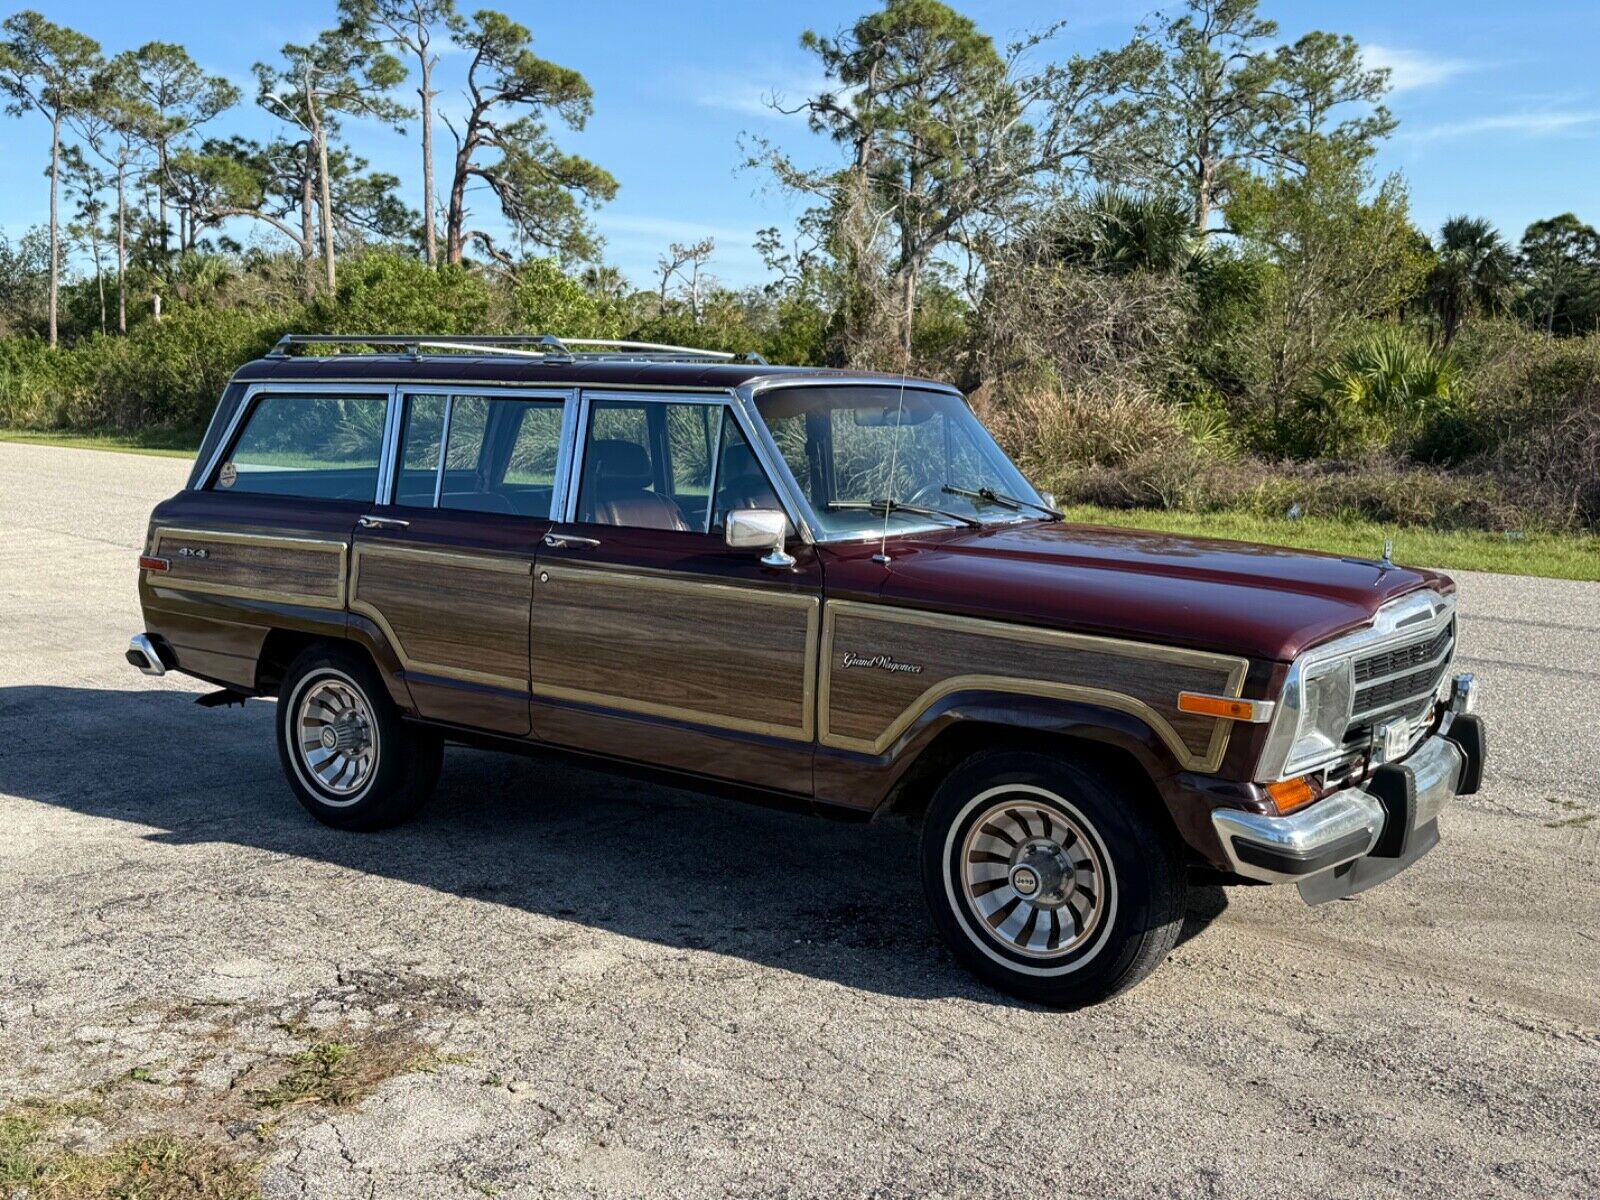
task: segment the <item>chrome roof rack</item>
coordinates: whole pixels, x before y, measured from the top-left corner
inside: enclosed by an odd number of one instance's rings
[[[562,339],[550,334],[518,335],[342,335],[285,333],[265,357],[279,359],[290,357],[294,347],[368,347],[381,354],[380,348],[393,348],[412,358],[420,358],[425,350],[490,354],[532,358],[552,363],[568,363],[582,359],[586,361],[745,362],[764,365],[767,361],[758,354],[729,352],[661,344],[607,339],[577,338]]]

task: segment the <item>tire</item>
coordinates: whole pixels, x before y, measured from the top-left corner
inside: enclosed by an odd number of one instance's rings
[[[967,760],[946,779],[929,804],[921,837],[922,880],[934,924],[956,958],[982,980],[1016,997],[1054,1007],[1076,1007],[1101,1001],[1133,986],[1157,967],[1176,944],[1185,912],[1186,870],[1175,835],[1141,794],[1133,793],[1110,774],[1066,758],[1033,752],[989,751]]]
[[[301,804],[320,822],[345,830],[376,830],[402,823],[414,815],[435,789],[442,762],[442,739],[434,733],[405,726],[379,675],[364,655],[345,647],[325,644],[309,646],[289,666],[279,691],[276,720],[277,742],[282,770]],[[321,729],[320,745],[312,746],[309,735]]]

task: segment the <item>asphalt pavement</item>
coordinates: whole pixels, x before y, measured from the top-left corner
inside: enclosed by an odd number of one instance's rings
[[[0,1105],[88,1096],[57,1135],[89,1153],[133,1134],[170,1133],[259,1160],[265,1197],[696,1196],[1596,1197],[1600,1189],[1600,585],[1462,573],[1462,666],[1481,677],[1492,752],[1484,791],[1446,811],[1441,847],[1400,878],[1349,902],[1307,909],[1292,889],[1197,889],[1183,942],[1153,978],[1109,1004],[1067,1015],[1013,1002],[971,980],[942,951],[923,912],[908,825],[847,826],[526,760],[451,748],[437,799],[415,825],[378,835],[339,834],[309,820],[278,775],[269,702],[205,711],[191,702],[205,684],[140,676],[121,657],[139,623],[134,566],[151,506],[182,485],[186,462],[0,443]],[[362,1085],[276,1104],[260,1081],[284,1078],[308,1047],[336,1042]]]

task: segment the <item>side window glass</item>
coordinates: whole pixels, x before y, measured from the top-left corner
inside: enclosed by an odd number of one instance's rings
[[[559,449],[561,404],[557,403],[455,396],[451,406],[440,508],[544,518],[550,514],[555,459]],[[518,465],[519,446],[524,457]]]
[[[783,506],[753,450],[730,412],[724,413],[712,528],[722,529],[729,511],[758,508],[781,510]]]
[[[563,405],[556,401],[495,400],[484,396],[411,396],[395,503],[425,507],[433,507],[436,488],[441,508],[543,518],[550,515],[555,467],[559,455]],[[440,440],[444,442],[442,474],[440,468]]]
[[[434,504],[445,401],[443,395],[416,395],[408,398],[400,464],[395,490],[395,503],[410,506],[430,507]]]
[[[716,438],[723,405],[593,401],[581,472],[578,520],[592,523],[702,533],[707,530],[710,504],[711,466],[717,453]]]
[[[378,466],[387,402],[387,396],[313,396],[270,393],[258,399],[228,457],[223,463],[210,487],[215,490],[333,500],[373,500],[376,493]]]

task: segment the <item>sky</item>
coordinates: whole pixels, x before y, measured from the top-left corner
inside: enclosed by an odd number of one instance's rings
[[[583,73],[595,91],[594,115],[583,132],[559,134],[562,147],[590,158],[618,177],[620,192],[595,217],[606,259],[646,286],[667,243],[716,239],[712,273],[736,287],[767,277],[752,244],[759,228],[791,225],[801,206],[775,191],[760,173],[739,170],[741,135],[763,136],[817,163],[831,152],[797,117],[775,113],[767,100],[795,101],[819,89],[821,72],[797,43],[804,28],[834,33],[867,9],[866,0],[810,0],[803,6],[757,0],[594,0],[568,5],[505,0],[498,7],[533,30],[538,54]],[[1356,37],[1370,61],[1393,69],[1391,107],[1401,125],[1379,154],[1378,168],[1404,172],[1417,224],[1430,232],[1458,212],[1486,216],[1514,243],[1532,220],[1571,210],[1593,224],[1600,219],[1600,0],[1525,0],[1515,5],[1481,0],[1263,0],[1262,15],[1277,20],[1287,40],[1316,27]],[[32,0],[46,17],[97,38],[108,55],[152,40],[179,41],[209,71],[229,77],[252,96],[251,63],[273,60],[282,43],[308,40],[332,22],[335,0],[130,4],[123,0]],[[1161,6],[1148,0],[964,0],[955,5],[1000,43],[1064,19],[1068,24],[1053,44],[1061,57],[1123,43],[1137,22]],[[0,119],[0,229],[13,238],[47,216],[48,124],[36,114]],[[401,176],[413,207],[420,205],[420,167],[414,141],[376,124],[351,125],[351,144],[375,167]],[[266,138],[279,126],[248,105],[219,119],[219,128]],[[442,88],[449,90],[466,63],[456,54],[441,66]],[[232,233],[267,239],[256,224]],[[440,128],[441,165],[449,136]]]

